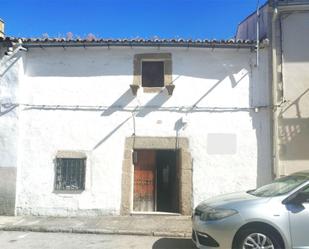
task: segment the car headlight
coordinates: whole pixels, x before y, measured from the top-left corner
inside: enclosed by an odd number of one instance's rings
[[[220,220],[221,219],[232,216],[238,213],[237,211],[232,209],[214,208],[208,207],[203,205],[203,207],[197,208],[200,215],[200,219],[204,221]]]

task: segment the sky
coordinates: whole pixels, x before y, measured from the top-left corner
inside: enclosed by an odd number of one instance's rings
[[[0,17],[5,23],[5,32],[6,36],[22,37],[58,37],[66,37],[68,32],[73,33],[73,38],[85,38],[90,32],[99,38],[144,38],[148,39],[155,38],[216,39],[228,39],[234,37],[238,23],[256,10],[258,0],[0,0]],[[261,6],[266,0],[259,0]]]

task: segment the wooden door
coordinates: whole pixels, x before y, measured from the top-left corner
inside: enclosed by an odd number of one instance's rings
[[[155,200],[156,178],[156,154],[155,150],[135,150],[134,153],[135,160],[134,165],[134,196],[133,211],[155,211]]]

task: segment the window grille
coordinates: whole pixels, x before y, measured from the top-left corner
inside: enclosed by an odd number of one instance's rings
[[[85,172],[86,158],[56,158],[56,167],[55,186],[55,190],[62,190],[69,191],[80,190],[84,190],[85,188]]]

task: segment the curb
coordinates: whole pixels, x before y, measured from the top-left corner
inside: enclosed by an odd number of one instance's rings
[[[128,230],[113,230],[84,228],[52,228],[40,227],[18,226],[7,226],[5,227],[0,227],[0,231],[15,231],[30,232],[53,233],[66,233],[89,234],[95,234],[118,235],[124,235],[145,236],[164,237],[181,238],[191,238],[191,233],[178,231],[173,232],[155,231]]]

